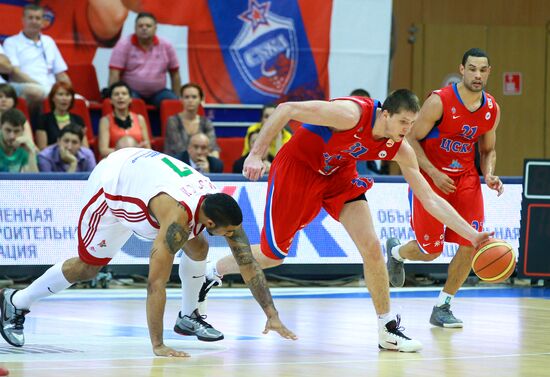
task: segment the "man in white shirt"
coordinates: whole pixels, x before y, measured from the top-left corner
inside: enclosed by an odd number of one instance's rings
[[[70,81],[67,71],[67,66],[57,46],[51,37],[41,34],[43,23],[44,11],[41,6],[34,4],[28,4],[24,9],[22,21],[23,29],[19,34],[11,36],[4,41],[4,50],[13,67],[20,70],[19,74],[12,75],[11,82],[18,94],[23,96],[27,99],[31,113],[35,111],[49,92],[53,84],[57,81]]]

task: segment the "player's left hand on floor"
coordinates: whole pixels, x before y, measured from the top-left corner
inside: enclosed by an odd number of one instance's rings
[[[281,322],[279,318],[272,318],[267,321],[264,331],[262,333],[266,334],[270,331],[274,331],[278,332],[281,337],[288,339],[297,340],[298,338],[292,331],[285,327],[283,323]]]
[[[185,352],[181,351],[177,351],[171,348],[164,345],[160,345],[162,346],[153,347],[155,348],[153,350],[156,356],[175,357],[190,357],[190,355]]]

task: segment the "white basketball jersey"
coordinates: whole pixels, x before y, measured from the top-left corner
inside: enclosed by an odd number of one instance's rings
[[[139,236],[146,239],[153,239],[158,235],[159,225],[148,210],[148,205],[151,199],[161,193],[167,194],[182,204],[186,209],[188,214],[190,234],[189,239],[193,238],[204,229],[198,221],[198,211],[205,194],[220,192],[209,179],[185,163],[162,153],[147,149],[135,148],[124,148],[109,155],[104,163],[108,164],[107,172],[102,178],[104,191],[107,204],[112,213],[126,226]]]

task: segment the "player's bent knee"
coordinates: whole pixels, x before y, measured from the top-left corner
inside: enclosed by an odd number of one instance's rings
[[[253,253],[255,258],[260,265],[262,269],[275,267],[281,265],[284,261],[284,259],[276,258],[271,257],[263,253],[263,251],[258,248],[258,249]]]
[[[63,266],[63,273],[69,282],[74,283],[74,282],[91,280],[96,276],[103,266],[101,265],[92,265],[85,262],[79,258],[72,258],[74,259],[67,260]]]
[[[382,255],[379,241],[377,237],[374,237],[374,240],[370,239],[361,243],[357,243],[356,245],[364,261],[366,259],[371,260],[371,261],[375,259],[384,259],[383,255]]]
[[[209,249],[209,245],[207,241],[202,237],[197,237],[192,240],[187,242],[184,246],[184,251],[192,260],[199,261],[206,259]]]

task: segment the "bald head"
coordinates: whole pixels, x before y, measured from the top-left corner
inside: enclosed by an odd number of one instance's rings
[[[198,133],[191,136],[189,142],[187,150],[191,159],[196,162],[199,159],[205,159],[210,151],[210,146],[209,148],[210,141],[207,135],[203,133]]]

